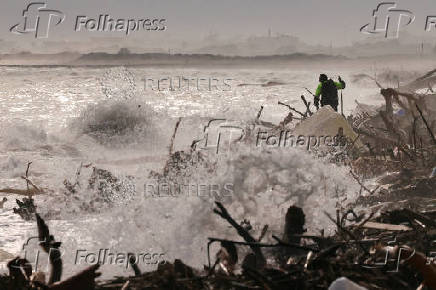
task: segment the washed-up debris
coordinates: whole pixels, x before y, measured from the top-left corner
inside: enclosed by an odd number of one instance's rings
[[[21,218],[25,220],[29,220],[33,219],[36,212],[36,206],[34,202],[33,196],[36,195],[45,193],[45,191],[36,185],[30,180],[29,175],[30,166],[33,162],[28,162],[26,171],[24,176],[21,176],[21,179],[25,180],[27,189],[23,190],[19,189],[14,189],[10,188],[0,189],[0,192],[11,194],[15,194],[27,196],[22,199],[23,200],[16,199],[16,203],[18,208],[14,207],[13,210],[14,213],[20,215]],[[3,200],[4,202],[8,199],[4,198]],[[0,208],[2,208],[4,204],[1,204]]]
[[[18,208],[13,208],[14,213],[19,215],[22,219],[27,221],[33,219],[36,211],[36,206],[34,203],[34,199],[30,197],[31,198],[23,198],[21,202],[19,199],[15,199],[18,206]]]
[[[144,273],[131,261],[132,273],[136,275],[129,277],[118,277],[111,280],[96,282],[98,265],[93,266],[78,274],[65,280],[61,280],[62,261],[56,252],[62,244],[55,241],[43,219],[36,215],[41,246],[48,255],[52,267],[47,284],[29,277],[36,277],[27,261],[18,257],[9,262],[9,275],[0,277],[0,289],[272,289],[415,289],[423,284],[432,289],[436,289],[436,275],[435,258],[432,254],[433,241],[436,235],[436,224],[433,220],[436,214],[414,212],[406,209],[382,213],[377,217],[373,214],[365,216],[355,214],[352,210],[342,213],[338,212],[335,219],[327,215],[337,227],[336,234],[330,237],[309,235],[304,235],[304,213],[297,207],[289,208],[285,221],[285,231],[283,240],[273,236],[277,243],[273,244],[261,242],[263,235],[257,240],[246,229],[235,221],[227,210],[220,202],[214,212],[234,227],[244,241],[234,241],[215,238],[209,238],[209,242],[220,242],[221,246],[213,261],[202,269],[195,269],[186,265],[180,260],[158,264],[158,269],[152,272]],[[241,246],[251,250],[242,252]],[[239,253],[248,253],[243,257],[239,257]],[[281,259],[276,258],[277,254],[282,255]]]
[[[41,246],[51,257],[52,270],[47,286],[39,280],[28,278],[35,276],[25,259],[16,258],[8,264],[10,271],[9,276],[0,276],[0,289],[7,289],[326,289],[340,277],[346,277],[355,283],[368,289],[380,288],[385,289],[416,289],[422,282],[432,289],[436,278],[432,254],[433,241],[436,235],[436,212],[422,213],[405,209],[382,213],[376,218],[374,213],[367,216],[355,214],[351,209],[343,213],[338,212],[335,219],[328,216],[337,227],[336,234],[330,237],[323,236],[305,235],[304,225],[305,219],[303,211],[296,207],[290,207],[285,217],[283,239],[273,236],[277,244],[261,243],[266,231],[258,238],[254,238],[246,229],[247,222],[242,225],[235,222],[231,215],[222,204],[216,203],[215,213],[233,226],[243,241],[234,241],[215,238],[209,238],[209,242],[220,242],[221,250],[215,255],[215,260],[201,270],[192,268],[177,260],[173,263],[162,263],[155,272],[142,273],[136,265],[131,265],[133,277],[120,277],[107,281],[95,283],[96,272],[98,264],[66,280],[61,281],[62,261],[52,253],[61,246],[50,234],[47,226],[41,217],[36,215]],[[252,250],[244,257],[239,257],[242,247]],[[16,271],[17,267],[22,270]]]
[[[21,176],[21,179],[25,180],[27,188],[25,189],[5,188],[0,189],[0,193],[4,193],[22,195],[27,196],[31,198],[32,196],[42,194],[46,192],[41,188],[35,185],[29,178],[29,172],[30,166],[33,162],[29,162],[27,165],[27,170],[26,168],[25,176]]]
[[[361,227],[371,229],[377,229],[391,231],[408,231],[412,230],[411,228],[403,225],[396,225],[380,223],[372,222],[367,222],[363,225],[359,225],[359,227]]]
[[[370,107],[359,103],[355,114],[347,118],[354,131],[358,133],[362,142],[368,150],[359,154],[351,163],[354,173],[361,177],[360,181],[378,176],[379,194],[367,199],[367,205],[373,205],[378,202],[393,202],[404,199],[411,200],[418,197],[430,198],[434,197],[434,189],[436,184],[433,179],[433,169],[436,164],[436,141],[434,133],[436,129],[435,108],[436,108],[435,95],[419,92],[420,89],[428,85],[428,80],[434,78],[434,70],[412,82],[396,89],[390,88],[384,88],[380,83],[376,82],[380,89],[380,94],[385,100],[385,105],[379,108]],[[401,111],[401,114],[394,113]]]
[[[337,233],[331,237],[305,235],[295,232],[290,242],[281,241],[276,244],[266,244],[257,241],[235,222],[222,204],[217,203],[216,213],[226,220],[234,227],[245,242],[224,240],[210,238],[209,241],[221,241],[222,248],[216,257],[217,261],[201,270],[194,269],[177,260],[172,264],[159,265],[156,271],[129,278],[118,278],[98,284],[97,289],[119,289],[124,285],[129,285],[124,289],[328,289],[415,289],[423,283],[431,289],[435,289],[436,275],[431,257],[421,253],[431,254],[432,241],[436,233],[436,228],[430,216],[406,210],[382,213],[377,219],[373,214],[367,217],[359,216],[352,223],[347,216],[354,214],[351,210],[342,215],[338,213],[337,219],[331,219],[337,224]],[[245,258],[237,259],[242,247],[252,248]],[[283,259],[272,258],[273,249],[283,255]],[[372,227],[364,227],[369,224],[385,226]]]
[[[244,83],[238,84],[239,87],[250,86],[255,86],[268,87],[281,85],[285,85],[286,83],[275,81],[269,81],[265,83]]]
[[[1,193],[14,194],[27,196],[31,196],[39,194],[43,193],[41,192],[40,192],[33,188],[31,188],[28,190],[19,189],[11,188],[2,188],[0,191]]]

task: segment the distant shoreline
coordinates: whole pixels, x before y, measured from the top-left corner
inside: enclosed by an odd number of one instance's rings
[[[238,56],[231,56],[207,54],[168,54],[164,53],[124,54],[113,54],[100,52],[84,54],[64,52],[65,53],[47,54],[34,54],[30,53],[10,54],[0,54],[0,66],[7,67],[20,67],[24,66],[35,67],[101,67],[124,66],[138,67],[151,66],[222,66],[255,65],[285,65],[304,62],[309,64],[318,63],[335,63],[359,61],[363,60],[366,61],[374,60],[374,61],[399,59],[408,60],[436,60],[436,55],[426,55],[422,56],[412,55],[384,55],[373,57],[361,57],[351,58],[340,55],[314,54],[297,53],[282,55]]]

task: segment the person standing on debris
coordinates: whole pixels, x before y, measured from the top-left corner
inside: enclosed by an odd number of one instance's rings
[[[321,95],[321,106],[330,105],[336,112],[338,107],[338,90],[345,89],[346,84],[340,77],[338,78],[339,82],[336,82],[328,78],[326,74],[320,74],[319,79],[319,84],[316,90],[314,97],[314,104],[318,110],[319,106],[320,97]]]

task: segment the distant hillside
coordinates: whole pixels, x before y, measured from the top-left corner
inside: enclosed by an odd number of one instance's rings
[[[78,53],[73,53],[67,52],[52,54],[34,54],[27,52],[22,53],[14,54],[0,54],[0,65],[64,65],[68,63],[73,62],[77,59],[82,55]]]
[[[166,54],[162,53],[130,54],[91,53],[83,55],[75,61],[75,64],[83,64],[128,65],[187,65],[216,64],[242,64],[262,62],[279,63],[286,61],[294,61],[298,60],[305,61],[343,60],[348,58],[341,56],[334,56],[322,54],[311,54],[297,53],[284,55],[254,56],[228,56],[208,54]]]

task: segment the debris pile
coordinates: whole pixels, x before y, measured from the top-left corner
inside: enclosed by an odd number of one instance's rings
[[[221,204],[217,202],[217,208],[213,211],[233,226],[244,241],[233,241],[209,238],[209,243],[220,242],[221,249],[216,256],[216,260],[201,271],[188,267],[178,260],[171,264],[160,265],[157,271],[129,278],[119,278],[98,285],[97,289],[118,289],[124,285],[128,289],[303,289],[327,289],[337,278],[344,277],[368,289],[415,289],[423,283],[431,289],[436,289],[436,270],[433,257],[429,256],[436,231],[436,224],[433,220],[436,213],[416,213],[406,209],[383,213],[379,217],[358,215],[351,210],[334,218],[328,216],[337,226],[336,234],[330,237],[298,234],[301,227],[301,209],[290,208],[286,217],[286,224],[284,238],[273,237],[278,243],[266,244],[261,242],[262,237],[255,239],[232,219],[230,215]],[[238,251],[241,247],[248,247],[252,249],[244,258],[238,259]]]
[[[209,237],[207,246],[209,264],[200,270],[188,266],[179,260],[161,263],[156,271],[142,274],[132,259],[130,265],[135,275],[131,277],[117,277],[109,281],[96,282],[98,265],[92,266],[72,277],[61,281],[62,261],[59,255],[61,243],[55,241],[43,219],[36,213],[40,245],[49,256],[51,269],[47,283],[42,272],[32,273],[31,265],[24,259],[17,257],[8,263],[9,275],[0,277],[0,289],[6,289],[249,289],[327,289],[337,278],[344,277],[367,289],[415,289],[422,284],[432,289],[436,289],[436,268],[432,248],[436,233],[436,212],[422,213],[405,209],[382,213],[377,218],[375,213],[358,215],[352,209],[340,214],[339,210],[335,218],[325,214],[336,226],[336,235],[330,236],[304,234],[304,214],[300,208],[290,207],[285,217],[283,238],[272,236],[276,243],[265,243],[261,241],[268,234],[268,225],[264,229],[260,237],[256,238],[242,225],[237,223],[221,203],[216,202],[215,214],[230,224],[242,239],[235,241]],[[212,243],[219,243],[221,248],[212,259],[209,250]],[[244,246],[249,252],[242,258],[240,253]]]
[[[351,172],[361,180],[378,177],[376,190],[371,190],[368,197],[363,198],[358,202],[371,206],[375,206],[381,202],[388,203],[393,206],[407,206],[422,210],[433,210],[433,203],[436,181],[432,173],[436,165],[436,139],[434,133],[436,129],[436,95],[430,85],[434,80],[436,71],[431,71],[412,82],[396,89],[390,88],[384,88],[375,80],[385,101],[384,107],[376,108],[358,103],[355,113],[347,118],[353,129],[367,148],[366,152],[360,152],[351,162]]]
[[[429,176],[432,168],[436,165],[436,139],[434,133],[436,129],[436,119],[434,113],[436,109],[436,96],[430,87],[428,91],[432,94],[418,92],[425,87],[435,78],[432,71],[405,86],[396,89],[390,88],[384,88],[376,81],[381,93],[385,100],[385,106],[381,108],[374,108],[358,103],[355,114],[347,117],[354,131],[359,134],[360,139],[369,151],[361,154],[355,164],[360,176],[373,177],[385,172],[399,171],[404,168],[412,171],[412,175]]]

